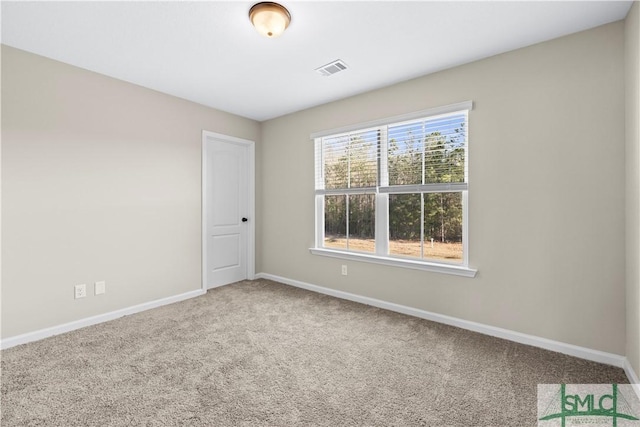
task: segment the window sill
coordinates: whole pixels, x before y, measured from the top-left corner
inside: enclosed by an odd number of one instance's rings
[[[408,259],[385,257],[370,254],[350,252],[321,248],[309,248],[310,252],[315,255],[358,261],[367,262],[384,265],[428,271],[473,278],[476,274],[478,270],[459,265],[418,261]]]

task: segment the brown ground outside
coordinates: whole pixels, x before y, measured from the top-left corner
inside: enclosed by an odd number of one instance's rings
[[[449,261],[462,261],[462,242],[450,243],[443,243],[434,241],[432,249],[430,241],[425,241],[424,250],[424,258]],[[406,240],[391,240],[389,243],[389,249],[390,255],[394,255],[414,257],[420,258],[420,241]],[[375,241],[372,239],[359,239],[351,238],[349,241],[349,249],[351,250],[374,253],[375,249]],[[340,237],[328,237],[325,238],[324,246],[328,248],[341,249],[347,249],[347,239]]]

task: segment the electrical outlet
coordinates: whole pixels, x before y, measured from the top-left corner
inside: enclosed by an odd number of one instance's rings
[[[83,298],[86,297],[86,284],[80,284],[74,286],[75,295],[75,299]]]
[[[342,275],[347,276],[348,273],[347,269],[347,265],[342,265],[341,272]]]
[[[99,281],[94,283],[94,289],[95,295],[105,294],[106,290],[106,282],[104,281]]]

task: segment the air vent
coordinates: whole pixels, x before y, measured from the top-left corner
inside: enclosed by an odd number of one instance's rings
[[[346,70],[347,68],[346,64],[340,59],[334,61],[314,70],[323,76],[330,76],[339,72]]]

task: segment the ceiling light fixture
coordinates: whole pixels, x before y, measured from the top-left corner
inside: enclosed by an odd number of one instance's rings
[[[249,17],[252,23],[259,33],[270,38],[276,37],[283,33],[290,23],[291,17],[287,9],[278,3],[270,2],[261,2],[252,6],[249,12]]]

